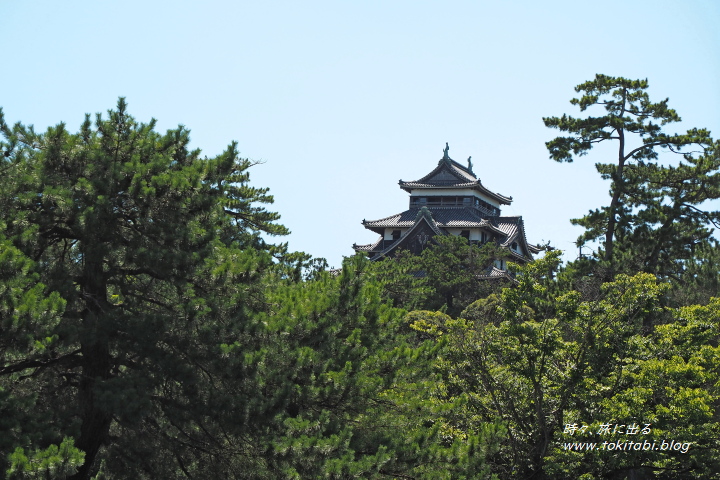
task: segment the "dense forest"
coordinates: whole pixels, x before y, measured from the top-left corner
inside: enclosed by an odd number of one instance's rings
[[[545,124],[563,134],[546,144],[553,161],[576,161],[602,142],[613,145],[615,155],[595,167],[610,186],[608,202],[573,222],[585,228],[578,245],[593,245],[594,252],[566,264],[551,246],[533,263],[511,266],[512,279],[477,280],[502,252],[497,244],[476,245],[461,237],[439,237],[417,257],[406,253],[372,263],[361,255],[346,258],[340,271],[328,271],[326,262],[268,240],[289,233],[265,207],[273,202],[268,190],[250,185],[250,160],[240,158],[235,144],[211,159],[189,146],[189,131],[182,126],[163,134],[131,117],[123,98],[107,115],[88,116],[76,134],[61,123],[44,132],[0,118],[0,471],[7,479],[480,479],[671,479],[716,478],[720,469],[720,253],[714,234],[720,215],[707,207],[720,197],[720,144],[701,128],[670,134],[667,126],[681,119],[666,101],[650,102],[646,81],[600,76],[575,88],[579,96],[571,101],[586,117],[545,117]]]

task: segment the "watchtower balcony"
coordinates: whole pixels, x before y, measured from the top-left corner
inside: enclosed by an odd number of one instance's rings
[[[429,207],[433,208],[438,207],[473,207],[477,209],[482,213],[488,216],[500,216],[500,209],[479,198],[471,196],[410,196],[410,208],[414,208]]]

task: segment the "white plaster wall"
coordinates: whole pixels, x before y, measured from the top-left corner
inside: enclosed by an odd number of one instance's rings
[[[393,239],[392,232],[395,230],[400,230],[401,236],[408,230],[406,229],[390,228],[386,228],[384,234],[384,240],[391,240]]]
[[[463,230],[470,230],[470,241],[474,240],[481,241],[481,233],[479,228],[445,228],[449,233],[456,236],[459,236]]]

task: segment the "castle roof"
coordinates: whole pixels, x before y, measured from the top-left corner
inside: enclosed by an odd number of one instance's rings
[[[447,228],[481,228],[486,231],[496,233],[500,246],[509,247],[516,242],[524,247],[521,251],[526,251],[533,255],[541,251],[538,247],[527,242],[524,230],[524,223],[521,216],[497,216],[482,218],[479,213],[472,208],[439,208],[423,207],[421,208],[412,208],[403,212],[380,219],[371,221],[363,220],[362,224],[368,229],[383,235],[387,228],[407,229],[400,238],[390,244],[384,242],[382,235],[375,243],[364,245],[352,245],[356,251],[386,254],[396,249],[405,237],[409,237],[418,227],[420,219],[424,219],[426,224],[433,230],[434,234],[447,234]],[[527,257],[509,248],[510,255],[521,261],[528,261]]]
[[[406,182],[400,179],[399,184],[402,189],[409,192],[413,190],[428,189],[470,189],[475,190],[496,201],[501,204],[509,205],[512,201],[512,197],[505,196],[487,189],[475,175],[470,167],[465,167],[450,158],[446,155],[430,173],[417,180]]]
[[[423,207],[421,208],[412,208],[400,213],[376,220],[363,220],[362,224],[368,229],[380,234],[387,228],[407,228],[413,225],[420,210],[427,209],[432,215],[435,225],[440,228],[473,228],[482,227],[506,237],[510,237],[518,232],[518,219],[521,223],[521,217],[515,216],[506,216],[484,217],[475,209],[466,207],[448,208],[441,208]]]
[[[352,245],[356,251],[364,251],[373,254],[372,258],[379,258],[384,256],[395,250],[402,245],[406,245],[408,241],[418,233],[424,231],[426,234],[426,242],[431,236],[438,235],[445,235],[447,234],[434,219],[432,214],[427,207],[417,209],[413,209],[415,214],[413,221],[409,225],[409,229],[402,234],[397,240],[387,244],[383,242],[382,237],[375,244],[361,245]]]
[[[375,220],[363,220],[362,224],[366,228],[381,235],[374,243],[352,246],[357,251],[366,253],[374,260],[393,255],[397,249],[406,249],[416,254],[422,251],[432,238],[439,235],[459,234],[474,242],[493,241],[507,249],[503,256],[509,260],[522,263],[532,260],[532,256],[540,251],[538,247],[527,242],[522,216],[501,216],[497,204],[509,205],[513,199],[491,191],[484,187],[473,171],[470,157],[467,168],[447,156],[449,148],[446,143],[443,157],[432,171],[420,179],[409,182],[399,181],[400,187],[411,193],[409,210]],[[504,269],[492,267],[482,278],[505,278],[508,274]],[[424,192],[423,190],[439,190],[443,192]],[[470,195],[468,189],[479,193]]]

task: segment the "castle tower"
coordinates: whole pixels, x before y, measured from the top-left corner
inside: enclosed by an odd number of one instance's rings
[[[485,187],[473,172],[471,158],[468,158],[468,167],[464,166],[448,157],[449,148],[446,143],[443,157],[432,171],[418,180],[408,182],[400,180],[398,185],[410,194],[409,209],[397,214],[376,220],[362,222],[364,227],[379,234],[380,238],[376,242],[366,245],[352,245],[357,252],[366,252],[372,261],[393,255],[399,249],[405,249],[418,255],[436,235],[458,235],[467,238],[471,243],[482,244],[492,241],[508,249],[506,257],[496,262],[497,273],[504,271],[508,260],[518,263],[524,263],[532,260],[532,255],[539,252],[539,248],[527,242],[524,230],[524,224],[521,216],[501,216],[501,206],[511,204],[512,198],[494,192]]]

